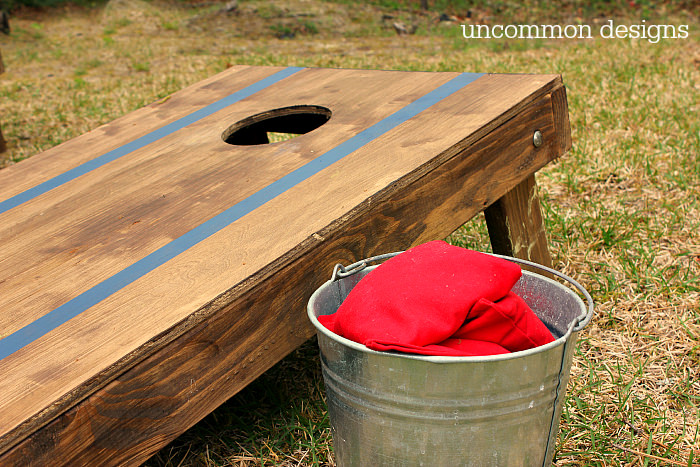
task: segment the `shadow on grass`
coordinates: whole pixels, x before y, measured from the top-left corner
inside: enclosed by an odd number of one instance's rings
[[[170,444],[162,449],[146,462],[145,466],[190,466],[199,465],[212,466],[235,465],[334,465],[331,456],[332,441],[324,396],[317,340],[313,338],[307,342]]]

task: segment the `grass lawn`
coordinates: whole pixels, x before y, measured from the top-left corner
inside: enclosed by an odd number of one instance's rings
[[[10,16],[11,35],[0,35],[0,48],[7,72],[0,76],[0,125],[9,150],[0,155],[0,167],[12,164],[236,64],[519,73],[561,73],[567,87],[573,139],[572,151],[538,173],[546,224],[555,267],[581,282],[595,298],[598,315],[580,335],[557,444],[556,465],[629,466],[700,465],[700,136],[699,102],[700,88],[700,12],[693,2],[609,1],[563,2],[556,8],[531,0],[519,6],[509,1],[429,2],[434,8],[426,12],[407,0],[365,2],[306,0],[242,0],[229,12],[223,2],[112,0],[107,3],[16,11]],[[149,460],[149,466],[335,465],[315,342],[310,341]],[[463,39],[460,24],[587,24],[594,33],[592,39]],[[687,25],[687,38],[602,38],[598,32],[610,19],[617,25]],[[486,251],[490,249],[483,216],[468,223],[449,238],[452,243]],[[415,34],[398,35],[394,23],[400,22]]]

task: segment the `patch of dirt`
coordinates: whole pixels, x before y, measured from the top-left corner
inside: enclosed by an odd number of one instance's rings
[[[439,22],[439,15],[425,12],[389,12],[375,6],[363,4],[351,5],[301,0],[284,2],[251,2],[239,3],[235,1],[216,4],[186,20],[183,24],[196,31],[231,32],[237,37],[253,38],[263,36],[291,39],[300,36],[309,36],[318,35],[322,37],[333,36],[355,37],[364,36],[370,33],[391,35],[396,34],[415,33],[419,27],[428,27]]]

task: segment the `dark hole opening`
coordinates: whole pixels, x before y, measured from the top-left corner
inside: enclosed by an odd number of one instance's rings
[[[270,134],[273,134],[273,142],[277,142],[312,131],[326,123],[331,118],[331,111],[325,107],[304,105],[281,108],[268,111],[248,117],[232,125],[223,132],[222,138],[226,143],[234,145],[257,145],[270,143]]]

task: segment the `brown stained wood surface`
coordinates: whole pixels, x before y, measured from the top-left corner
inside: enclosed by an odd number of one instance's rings
[[[303,307],[311,292],[329,277],[331,266],[445,236],[563,152],[561,131],[570,131],[561,120],[567,109],[553,109],[555,95],[563,91],[560,77],[552,75],[487,75],[276,197],[0,362],[0,464],[54,463],[138,463],[192,425],[312,335]],[[123,158],[117,160],[0,215],[0,335],[10,334],[293,170],[453,78],[456,73],[415,73],[376,71],[305,69],[266,89]],[[280,70],[266,67],[235,67],[219,75],[44,153],[0,171],[0,201],[20,192]],[[229,125],[259,112],[292,105],[315,105],[330,108],[333,117],[319,129],[285,142],[255,146],[230,146],[220,138]],[[545,135],[545,146],[534,148],[531,135],[536,127]]]
[[[551,268],[551,256],[549,252],[541,211],[534,173],[516,186],[484,211],[493,251],[499,254],[522,258]],[[563,87],[551,93],[552,112],[556,131],[554,135],[554,147],[562,153],[567,151],[571,146],[566,93]],[[526,266],[525,268],[541,273],[541,271]],[[545,140],[549,145],[553,142]]]
[[[551,258],[548,248],[534,174],[512,189],[495,203],[485,210],[485,216],[492,246],[494,253],[525,259],[551,268]]]

